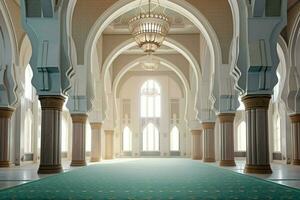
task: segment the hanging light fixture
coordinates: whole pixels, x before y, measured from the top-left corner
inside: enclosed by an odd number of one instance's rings
[[[155,12],[151,10],[151,0],[148,0],[148,10],[143,12],[142,5],[142,0],[141,0],[140,7],[140,11],[138,15],[137,15],[129,21],[129,29],[135,40],[141,49],[142,48],[145,52],[150,54],[156,51],[162,44],[165,38],[169,31],[170,27],[169,19],[167,17],[163,12]],[[156,1],[159,7],[159,0]]]

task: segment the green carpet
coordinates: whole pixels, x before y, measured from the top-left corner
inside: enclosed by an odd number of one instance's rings
[[[227,170],[204,164],[196,161],[185,159],[142,159],[125,162],[106,164],[93,165],[28,183],[23,185],[4,190],[0,190],[0,199],[103,199],[300,199],[300,190],[294,189]]]

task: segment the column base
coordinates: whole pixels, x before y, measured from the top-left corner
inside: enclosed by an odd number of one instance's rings
[[[38,170],[38,174],[48,174],[59,173],[63,171],[62,167],[59,163],[59,165],[40,165]]]
[[[10,162],[8,161],[0,161],[0,168],[6,168],[10,167]]]
[[[215,162],[217,161],[213,158],[205,158],[204,157],[203,162],[209,162],[210,163]]]
[[[272,174],[272,170],[270,166],[271,165],[246,165],[244,171],[246,173],[264,174]]]
[[[230,166],[228,167],[232,166],[236,166],[236,164],[234,160],[221,160],[219,164],[221,166]]]
[[[293,165],[300,165],[300,160],[298,159],[294,159],[292,162]]]
[[[96,158],[92,158],[91,157],[90,162],[100,162],[100,158],[98,158],[94,157]]]
[[[200,156],[193,156],[192,159],[195,160],[202,160],[202,157]]]
[[[82,166],[86,166],[86,161],[84,160],[72,160],[71,165],[71,166],[78,167]]]

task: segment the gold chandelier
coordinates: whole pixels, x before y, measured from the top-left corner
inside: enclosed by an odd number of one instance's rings
[[[165,38],[169,31],[170,27],[169,19],[167,17],[163,12],[155,12],[151,10],[151,0],[148,0],[148,11],[143,11],[140,4],[140,13],[129,21],[129,30],[135,39],[140,48],[142,48],[145,52],[150,54],[156,51],[162,44]],[[158,0],[158,7],[159,5],[159,0]],[[142,0],[141,0],[141,4],[142,4]]]

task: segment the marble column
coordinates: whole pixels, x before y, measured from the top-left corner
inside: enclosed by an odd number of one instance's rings
[[[91,162],[99,162],[101,159],[101,131],[102,123],[90,123],[92,131],[92,135],[91,152]]]
[[[105,130],[105,159],[113,159],[113,143],[114,131],[112,130]]]
[[[295,165],[300,165],[300,114],[292,114],[294,115],[290,115],[290,117],[292,124],[291,123],[292,131],[292,164]]]
[[[218,116],[220,124],[220,128],[221,146],[221,155],[220,166],[236,166],[236,164],[234,160],[234,128],[233,124],[235,116],[235,113],[222,113],[218,115]]]
[[[203,145],[202,134],[202,130],[193,130],[191,131],[192,137],[192,159],[197,160],[202,160],[203,156]]]
[[[10,138],[9,134],[9,130],[10,120],[12,115],[15,109],[6,107],[1,107],[0,110],[0,167],[8,167],[10,166],[9,151],[9,138]]]
[[[41,146],[40,161],[40,165],[38,171],[41,174],[58,173],[62,171],[61,160],[61,118],[63,105],[65,101],[65,97],[61,96],[38,96],[41,104],[42,113],[41,132]]]
[[[204,145],[203,152],[203,161],[206,162],[215,162],[215,143],[214,130],[215,122],[204,122],[202,123],[203,135],[203,147]]]
[[[73,126],[72,146],[72,157],[71,166],[84,166],[86,165],[86,161],[85,156],[86,150],[85,146],[86,142],[86,128],[87,114],[71,114]]]
[[[268,111],[269,103],[271,96],[269,95],[247,95],[242,98],[242,100],[245,105],[246,112],[247,136],[247,148],[246,165],[244,171],[247,173],[251,173],[268,174],[273,173],[270,166],[269,153],[269,148],[268,125]]]

